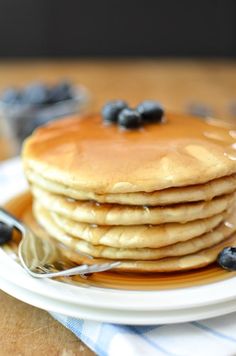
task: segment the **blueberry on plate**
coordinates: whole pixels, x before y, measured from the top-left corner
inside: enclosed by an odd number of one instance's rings
[[[159,102],[148,100],[146,100],[139,104],[136,109],[140,114],[142,118],[143,123],[154,122],[161,122],[164,112],[164,110],[162,106]]]
[[[10,226],[1,222],[0,223],[0,245],[1,245],[10,241],[12,237],[13,231],[13,227]]]
[[[115,101],[111,101],[104,105],[104,106],[102,109],[102,114],[104,122],[109,123],[116,123],[118,120],[118,116],[119,114],[123,109],[128,107],[128,105],[125,101],[121,100],[113,100]]]
[[[118,122],[120,126],[129,129],[133,129],[137,128],[141,126],[142,120],[141,116],[138,111],[131,109],[125,108],[119,113],[118,118]]]
[[[227,247],[223,249],[218,256],[217,261],[219,265],[223,268],[231,271],[235,271],[236,269],[236,247]]]

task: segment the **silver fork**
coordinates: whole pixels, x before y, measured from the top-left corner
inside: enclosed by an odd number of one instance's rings
[[[18,253],[20,261],[25,270],[32,276],[36,278],[49,278],[66,276],[90,274],[90,273],[99,272],[110,270],[120,265],[120,262],[115,262],[89,265],[85,264],[70,268],[68,268],[68,262],[63,261],[63,257],[55,243],[47,238],[43,239],[37,236],[24,224],[8,212],[1,208],[0,209],[0,221],[15,228],[21,233],[22,237],[18,250]],[[92,259],[92,256],[86,256]]]

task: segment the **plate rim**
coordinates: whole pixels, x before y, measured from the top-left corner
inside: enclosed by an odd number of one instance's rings
[[[23,287],[20,287],[2,278],[0,280],[0,288],[7,293],[24,302],[52,313],[59,313],[67,316],[102,322],[131,325],[147,325],[166,324],[190,322],[196,320],[200,320],[222,316],[236,311],[236,301],[231,301],[231,304],[227,303],[221,303],[211,306],[210,311],[208,307],[193,308],[187,309],[184,315],[179,311],[170,311],[169,315],[166,315],[164,310],[160,316],[160,311],[156,311],[143,314],[133,311],[129,313],[123,310],[123,315],[120,311],[111,309],[107,310],[102,308],[94,308],[83,306],[78,309],[77,304],[67,304],[64,302],[52,300],[51,299],[29,291]]]
[[[146,311],[177,310],[183,310],[187,308],[191,308],[202,307],[206,305],[212,305],[229,301],[235,299],[236,293],[236,277],[206,285],[187,288],[181,288],[173,290],[149,291],[135,291],[108,289],[90,286],[71,285],[60,281],[36,279],[32,277],[15,261],[1,248],[0,251],[0,277],[20,287],[22,283],[29,292],[35,292],[45,297],[53,298],[56,300],[70,303],[74,303],[80,306],[86,306],[100,308],[122,310],[141,310]],[[227,291],[226,295],[218,294],[219,291]],[[208,298],[207,300],[203,292],[205,288]],[[213,287],[214,290],[208,291],[209,287]],[[173,304],[173,300],[178,300],[178,303]],[[14,278],[17,273],[18,279]],[[7,269],[10,273],[6,273]],[[230,295],[228,291],[231,291]]]

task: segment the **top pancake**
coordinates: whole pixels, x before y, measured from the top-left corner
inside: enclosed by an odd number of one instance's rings
[[[137,130],[122,130],[116,125],[103,126],[101,115],[94,115],[60,120],[38,129],[31,137],[26,140],[23,151],[23,159],[25,167],[39,173],[43,177],[81,191],[90,191],[101,194],[112,193],[151,192],[167,188],[185,186],[204,183],[214,179],[231,174],[236,172],[236,152],[233,147],[235,132],[218,121],[200,119],[192,117],[167,113],[165,123],[147,125]]]

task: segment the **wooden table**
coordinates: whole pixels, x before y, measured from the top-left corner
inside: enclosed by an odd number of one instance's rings
[[[218,117],[230,117],[228,108],[231,102],[236,99],[236,61],[222,61],[144,60],[115,61],[95,60],[82,60],[50,61],[20,61],[14,62],[4,61],[0,62],[0,89],[13,85],[24,85],[29,82],[39,80],[53,82],[63,78],[70,78],[76,83],[83,83],[91,91],[91,110],[98,110],[107,100],[117,98],[124,98],[134,105],[146,98],[158,99],[170,110],[184,111],[189,102],[203,103],[213,108]],[[1,355],[61,355],[65,356],[82,355],[87,356],[93,354],[74,335],[52,319],[47,313],[18,301],[4,293],[0,292],[0,317]],[[1,138],[0,143],[0,159],[10,157],[11,143]]]

